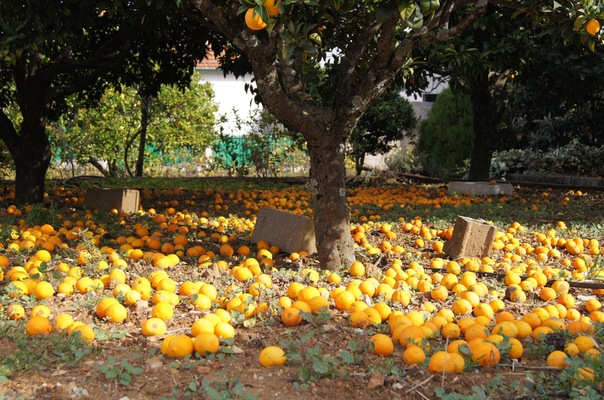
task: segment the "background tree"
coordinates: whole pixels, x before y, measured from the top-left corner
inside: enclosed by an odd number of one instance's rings
[[[445,177],[461,168],[463,164],[471,155],[471,145],[473,133],[472,122],[472,106],[468,97],[462,94],[454,94],[450,89],[446,89],[437,95],[436,100],[430,110],[426,119],[421,122],[415,151],[420,154],[420,158],[424,169],[424,173],[433,176]]]
[[[14,159],[16,179],[16,203],[43,201],[45,175],[51,159],[51,149],[46,130],[47,122],[57,119],[65,109],[65,102],[68,96],[76,93],[91,103],[100,98],[106,87],[119,83],[131,84],[145,82],[146,94],[154,95],[163,81],[187,85],[197,59],[203,58],[210,45],[215,54],[221,52],[224,42],[219,38],[210,34],[199,25],[191,23],[185,16],[176,17],[176,3],[169,0],[149,2],[101,2],[90,0],[78,0],[63,2],[7,0],[0,2],[0,136]],[[17,103],[23,121],[18,125],[7,116],[4,108],[11,102]]]
[[[566,40],[556,27],[548,24],[539,24],[539,19],[530,13],[520,13],[512,9],[489,4],[485,15],[471,25],[460,37],[431,47],[426,51],[429,70],[449,77],[449,82],[454,92],[469,95],[473,111],[473,135],[468,180],[488,180],[493,151],[516,146],[525,146],[531,137],[535,140],[535,133],[544,119],[581,114],[581,110],[592,110],[601,94],[603,65],[601,55],[590,53],[580,40],[583,36],[574,33]],[[588,124],[582,123],[556,138],[549,138],[548,143],[558,145],[564,144],[577,135],[586,136],[587,132],[594,132],[598,129],[584,129]],[[540,5],[534,12],[553,11]],[[579,120],[585,121],[586,113]]]
[[[349,141],[349,155],[354,159],[356,174],[361,175],[366,155],[369,154],[373,155],[384,154],[400,144],[399,143],[406,135],[410,135],[417,122],[415,114],[411,105],[401,94],[401,90],[395,85],[381,96],[363,115],[352,132]]]
[[[74,96],[68,100],[69,109],[49,129],[51,142],[56,143],[55,156],[65,162],[72,162],[82,165],[90,163],[104,175],[109,176],[124,175],[128,167],[140,161],[140,142],[136,140],[141,133],[141,116],[146,104],[147,136],[143,150],[149,163],[157,164],[177,161],[181,156],[200,157],[216,138],[215,125],[215,113],[219,108],[213,101],[214,93],[210,83],[200,81],[201,77],[196,74],[189,88],[184,90],[168,85],[163,86],[155,99],[147,103],[136,88],[122,87],[118,89],[108,88],[97,106],[87,108],[78,102],[78,98]]]
[[[234,2],[226,3],[216,0],[188,0],[193,9],[190,15],[197,17],[198,23],[223,36],[249,61],[262,104],[292,131],[300,132],[306,138],[310,159],[310,183],[313,193],[313,209],[319,261],[322,268],[337,269],[354,261],[354,245],[349,231],[350,211],[346,201],[345,172],[345,153],[346,143],[361,116],[392,83],[397,75],[410,61],[413,49],[458,35],[484,8],[487,1],[448,0],[415,2],[410,0],[361,2],[349,0],[282,0],[276,7],[272,1],[263,6],[263,0],[245,1],[242,7]],[[319,104],[312,97],[317,77],[326,67],[330,73],[325,83],[331,95]],[[461,7],[471,11],[455,25],[450,16]]]

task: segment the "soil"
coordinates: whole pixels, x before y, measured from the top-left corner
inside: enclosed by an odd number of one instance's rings
[[[150,303],[143,301],[130,309],[128,318],[121,324],[112,324],[98,319],[94,313],[94,303],[111,292],[107,289],[101,292],[67,296],[57,295],[44,301],[53,315],[69,313],[77,320],[93,325],[98,336],[92,346],[92,353],[78,362],[62,363],[58,355],[54,363],[11,374],[7,382],[0,384],[0,399],[118,399],[251,398],[278,400],[285,399],[435,399],[439,388],[469,396],[479,388],[489,388],[493,381],[501,379],[500,388],[511,388],[503,398],[528,399],[537,397],[533,391],[546,384],[549,374],[555,379],[559,372],[548,369],[542,360],[533,360],[528,351],[519,363],[506,360],[496,367],[476,369],[457,375],[431,374],[425,366],[408,367],[402,361],[403,348],[398,344],[390,357],[378,357],[367,349],[371,334],[388,331],[387,325],[358,329],[350,327],[347,312],[338,310],[332,304],[328,313],[294,328],[282,325],[276,309],[270,308],[263,316],[237,324],[235,340],[223,342],[219,353],[208,358],[198,357],[176,360],[163,356],[160,351],[161,341],[169,334],[189,334],[190,325],[206,312],[197,310],[183,298],[178,306],[173,319],[168,322],[168,332],[164,336],[146,337],[141,334],[141,323],[150,315]],[[202,270],[191,260],[183,258],[183,262],[167,271],[176,282],[202,280],[220,289],[231,283],[215,264]],[[261,367],[258,361],[259,352],[267,345],[291,346],[293,353],[305,356],[311,349],[320,348],[324,363],[291,360],[283,367]],[[311,257],[292,262],[285,253],[274,256],[276,270],[270,273],[273,280],[271,299],[286,295],[287,285],[293,279],[302,281],[301,276],[293,277],[278,270],[297,270],[315,265]],[[122,364],[124,372],[131,367],[142,368],[131,375],[131,381],[122,383],[102,369],[103,365],[112,367],[111,360]],[[128,280],[148,275],[154,268],[145,261],[128,260]],[[529,293],[529,301],[524,304],[506,302],[506,309],[520,316],[539,305],[536,293]],[[19,340],[0,337],[0,360],[18,351]],[[404,231],[396,224],[397,243],[411,249],[417,236]],[[425,294],[415,292],[410,306],[397,308],[405,312],[419,309],[428,298]],[[391,254],[374,258],[369,264],[383,272],[396,256]],[[589,289],[573,288],[571,293],[578,299],[594,297]],[[426,267],[432,254],[423,259],[408,253],[406,261],[419,259]],[[551,391],[547,398],[565,398],[569,393]],[[430,341],[433,348],[445,347],[445,342],[438,338]],[[51,270],[62,260],[60,251],[49,265]],[[439,308],[450,308],[453,299],[451,295]],[[30,342],[49,339],[33,337],[23,339]],[[341,285],[345,285],[353,278],[345,276]],[[318,286],[330,287],[323,278]],[[382,239],[377,234],[370,238],[377,242]],[[538,383],[533,377],[544,373]],[[490,284],[502,286],[493,279]],[[46,351],[52,352],[52,341]],[[331,364],[327,356],[334,357]]]

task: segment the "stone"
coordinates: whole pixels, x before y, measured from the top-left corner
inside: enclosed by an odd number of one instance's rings
[[[315,234],[313,220],[307,216],[303,216],[284,211],[269,208],[265,207],[261,207],[258,213],[254,230],[251,239],[253,243],[257,243],[262,240],[266,241],[272,246],[278,246],[280,250],[289,253],[304,251],[311,255],[316,252]]]
[[[453,181],[448,183],[448,194],[460,193],[472,195],[504,195],[509,196],[513,195],[513,186],[509,183],[497,183],[493,184],[488,182],[469,182]]]
[[[139,191],[133,189],[93,188],[88,190],[85,201],[85,205],[87,209],[95,209],[108,211],[114,209],[118,210],[121,213],[132,213],[137,212],[139,208],[140,196]]]
[[[445,244],[443,250],[448,256],[454,259],[465,257],[478,257],[480,258],[488,256],[491,251],[496,232],[496,227],[490,224],[485,221],[462,216],[457,216],[452,237]]]

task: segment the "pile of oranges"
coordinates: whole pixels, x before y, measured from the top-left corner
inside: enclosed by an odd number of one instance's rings
[[[603,289],[584,291],[580,299],[569,282],[603,277],[597,267],[601,249],[597,238],[584,238],[560,221],[543,232],[531,232],[518,221],[497,232],[490,257],[449,259],[443,252],[444,243],[453,236],[453,227],[429,227],[421,218],[384,222],[376,215],[359,215],[349,231],[363,259],[338,272],[314,269],[311,257],[302,251],[283,255],[278,247],[266,242],[249,243],[259,204],[310,215],[309,194],[302,190],[258,191],[207,190],[200,194],[213,200],[205,211],[192,213],[175,200],[129,215],[117,215],[113,233],[88,210],[58,217],[60,223],[28,226],[23,217],[8,229],[11,233],[0,259],[0,278],[11,282],[3,288],[10,301],[1,311],[10,319],[25,321],[25,334],[32,336],[56,333],[63,335],[77,334],[94,344],[96,331],[104,324],[123,324],[144,337],[162,336],[161,353],[168,357],[208,356],[231,344],[245,320],[273,317],[286,329],[295,329],[314,315],[327,313],[358,332],[367,332],[367,348],[377,356],[391,357],[396,353],[405,365],[423,365],[432,373],[460,373],[469,368],[490,368],[513,359],[522,359],[529,348],[553,333],[563,332],[568,339],[549,353],[542,363],[559,368],[567,368],[570,359],[601,360],[595,333],[596,324],[604,322]],[[351,191],[351,205],[371,200],[385,211],[398,207],[437,208],[446,205],[478,202],[477,198],[449,198],[441,188],[433,192],[423,188],[409,189],[404,195],[397,187],[378,191],[364,188]],[[93,319],[78,322],[66,312],[51,312],[48,303],[59,311],[62,303],[53,300],[92,294],[97,297]],[[271,344],[258,355],[262,366],[278,366],[286,363],[285,351]],[[179,325],[181,317],[192,311],[202,314],[188,326]],[[32,295],[40,304],[27,312],[21,298]],[[28,212],[12,206],[5,213],[19,217]],[[136,309],[149,309],[143,320],[132,317]],[[589,366],[583,367],[583,378],[594,379],[594,372]],[[281,296],[274,286],[276,276],[283,286]],[[143,199],[154,200],[153,192],[144,192]],[[372,259],[381,261],[379,268],[370,265]],[[242,208],[241,214],[220,215]],[[519,201],[512,196],[498,201]],[[284,264],[290,271],[277,271]],[[195,206],[192,199],[185,206]],[[212,279],[201,277],[216,274]]]

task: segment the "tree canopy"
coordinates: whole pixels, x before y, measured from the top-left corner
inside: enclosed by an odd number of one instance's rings
[[[153,95],[159,90],[161,83],[172,82],[182,86],[188,84],[196,61],[204,57],[207,51],[220,52],[225,44],[224,40],[178,13],[177,1],[157,1],[101,2],[90,0],[78,0],[51,2],[36,0],[27,1],[9,0],[0,2],[0,131],[0,135],[14,159],[16,172],[16,202],[42,202],[44,191],[44,176],[49,164],[51,152],[46,130],[47,122],[57,119],[65,110],[68,96],[76,94],[88,104],[93,104],[110,85],[144,83],[144,93]],[[16,126],[3,111],[8,102],[16,102],[24,121]]]

